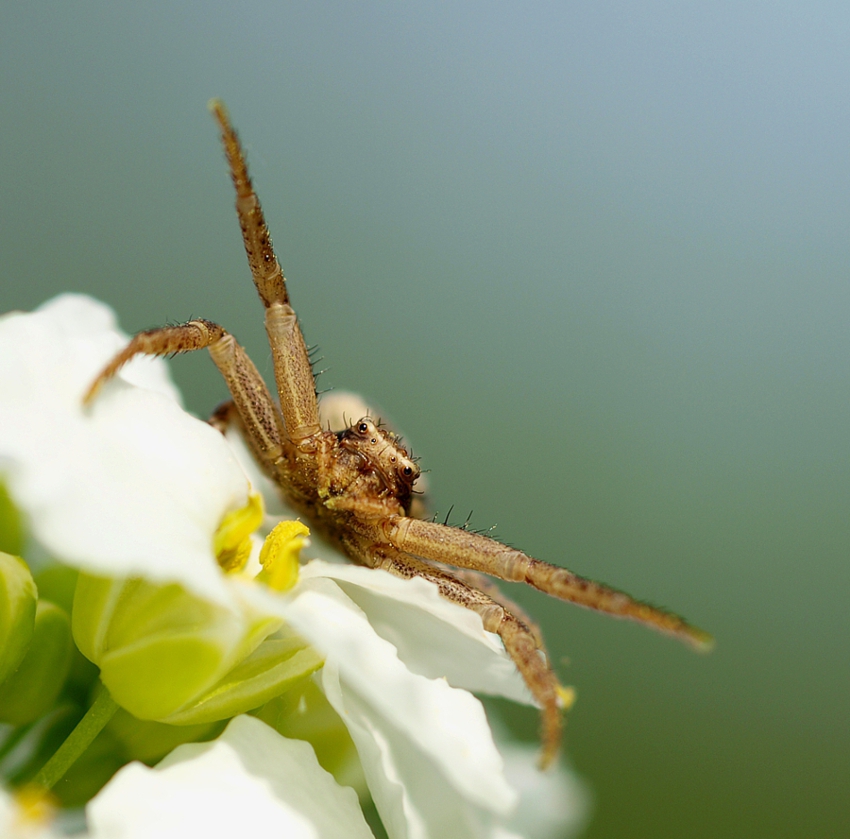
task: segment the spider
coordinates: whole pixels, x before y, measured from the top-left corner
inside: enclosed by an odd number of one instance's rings
[[[227,384],[232,399],[217,410],[210,422],[223,431],[232,423],[238,427],[264,472],[277,484],[285,501],[353,562],[405,578],[422,577],[434,583],[442,596],[479,614],[486,630],[498,634],[541,710],[541,766],[550,765],[557,754],[562,734],[562,711],[567,695],[552,669],[538,628],[519,608],[503,597],[485,575],[512,582],[523,582],[562,600],[647,625],[705,650],[711,645],[711,637],[676,615],[638,601],[628,595],[508,547],[485,535],[423,518],[413,493],[421,471],[398,436],[367,415],[339,431],[323,428],[311,362],[258,199],[249,176],[243,151],[222,102],[213,100],[209,107],[219,127],[236,194],[236,208],[251,274],[265,309],[265,325],[270,345],[279,407],[247,353],[221,325],[202,319],[141,332],[102,370],[84,398],[91,401],[100,386],[138,353],[160,356],[207,349]]]

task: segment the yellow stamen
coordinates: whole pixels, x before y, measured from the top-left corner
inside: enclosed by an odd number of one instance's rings
[[[304,524],[298,521],[282,521],[267,536],[259,557],[263,569],[257,576],[257,580],[277,591],[287,591],[295,585],[298,577],[300,552],[306,543],[309,530]]]
[[[569,711],[574,704],[577,698],[577,693],[573,687],[565,687],[559,684],[557,688],[558,701],[559,707],[565,711]]]
[[[213,547],[219,565],[227,573],[241,570],[249,558],[251,550],[251,536],[259,527],[263,520],[263,506],[262,497],[256,493],[250,493],[247,505],[226,515],[215,533]]]
[[[59,804],[50,791],[34,784],[27,784],[14,792],[13,796],[14,804],[17,805],[14,820],[16,826],[23,835],[25,831],[47,827],[54,820]]]

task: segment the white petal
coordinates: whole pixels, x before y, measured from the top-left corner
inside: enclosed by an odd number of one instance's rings
[[[211,427],[181,411],[160,360],[142,359],[130,363],[118,378],[107,384],[90,409],[84,409],[80,399],[98,371],[128,340],[115,329],[111,312],[101,304],[79,295],[64,295],[31,314],[12,313],[0,320],[0,468],[16,503],[28,515],[34,535],[56,558],[92,572],[116,576],[127,574],[142,575],[150,580],[179,582],[203,597],[225,604],[231,603],[212,552],[212,536],[224,515],[247,502],[248,482],[225,441]]]
[[[540,750],[535,746],[500,742],[500,750],[505,759],[507,779],[520,794],[520,804],[506,825],[527,839],[568,839],[581,833],[588,821],[591,809],[591,796],[587,785],[570,769],[562,762],[544,772],[536,768]]]
[[[34,820],[23,811],[14,797],[0,787],[0,836],[4,839],[57,839],[64,835],[63,831],[51,829],[51,825],[38,820]]]
[[[335,580],[346,593],[366,614],[376,632],[395,646],[401,659],[413,672],[433,678],[445,677],[451,685],[486,694],[500,696],[526,704],[536,704],[498,636],[484,630],[480,617],[475,613],[440,596],[435,585],[421,578],[402,579],[385,572],[350,565],[341,552],[313,534],[305,554],[314,558],[302,568],[301,579],[327,577]],[[267,511],[273,516],[298,517],[281,502],[275,486],[259,469],[237,430],[228,433],[227,438],[254,488],[264,495]]]
[[[426,752],[411,734],[412,720],[407,730],[399,729],[390,722],[382,711],[343,682],[335,665],[327,664],[319,677],[330,702],[343,717],[355,742],[371,793],[390,839],[508,839],[511,835],[500,827],[505,814],[495,810],[510,810],[515,802],[515,793],[504,785],[499,759],[490,768],[497,789],[484,786],[477,790],[457,788],[456,778],[447,777],[445,761],[464,759],[472,749],[486,754],[487,749],[483,742],[472,742],[472,737],[452,747],[442,731],[434,731],[434,738],[444,751],[441,756]],[[464,709],[451,708],[443,701],[441,711],[451,713],[457,722],[468,722],[472,719]],[[485,790],[490,801],[488,807],[476,802]]]
[[[481,618],[475,613],[440,596],[435,585],[421,578],[401,579],[383,571],[314,560],[303,568],[301,574],[304,580],[322,577],[334,579],[343,590],[365,613],[376,632],[396,647],[399,657],[413,672],[432,678],[444,677],[453,686],[487,694],[501,696],[527,704],[536,704],[498,636],[484,630]]]
[[[369,786],[392,839],[451,836],[487,836],[490,822],[511,812],[517,796],[504,779],[502,758],[496,749],[481,704],[468,692],[450,687],[444,679],[429,679],[409,671],[400,661],[393,646],[375,633],[362,611],[328,578],[301,580],[294,596],[288,599],[265,597],[267,611],[274,609],[328,658],[321,676],[323,689],[355,739]],[[451,823],[457,824],[457,833],[445,833]]]
[[[92,839],[184,839],[188,837],[249,836],[253,839],[285,836],[292,839],[318,839],[322,836],[301,808],[280,797],[276,786],[265,773],[250,765],[252,752],[256,758],[257,737],[249,731],[248,741],[237,735],[212,742],[179,747],[154,770],[136,762],[125,766],[88,805],[87,812]],[[312,765],[299,748],[299,766],[305,775],[315,776],[318,765],[312,755]],[[256,721],[270,742],[285,740],[262,723]],[[287,760],[287,748],[277,743],[278,755]]]
[[[285,738],[255,717],[239,716],[232,720],[215,743],[191,744],[179,747],[161,762],[157,768],[165,770],[175,764],[203,754],[216,744],[225,744],[235,752],[246,772],[267,782],[277,799],[288,804],[308,819],[321,839],[330,839],[343,836],[347,839],[373,839],[373,834],[364,820],[356,792],[349,787],[340,786],[319,764],[311,745],[303,741]]]

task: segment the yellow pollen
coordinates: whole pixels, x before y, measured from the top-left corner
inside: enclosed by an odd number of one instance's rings
[[[50,791],[33,784],[27,784],[14,792],[13,799],[16,806],[14,820],[17,828],[23,833],[34,828],[47,828],[54,818],[58,808],[58,803]]]
[[[250,493],[247,505],[226,515],[215,533],[213,549],[220,567],[227,573],[241,570],[249,558],[251,550],[251,536],[262,524],[264,512],[262,498],[258,493]]]
[[[306,543],[310,530],[300,521],[284,521],[276,525],[266,538],[259,556],[263,569],[257,576],[257,580],[277,591],[286,591],[293,587],[298,579],[300,551]]]
[[[569,711],[574,704],[577,698],[577,693],[573,687],[565,687],[558,684],[557,689],[558,703],[560,708],[565,711]]]

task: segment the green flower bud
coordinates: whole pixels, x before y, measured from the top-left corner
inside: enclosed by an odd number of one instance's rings
[[[110,579],[79,574],[72,612],[73,635],[80,652],[101,669],[100,678],[117,704],[137,718],[184,726],[215,722],[258,707],[321,667],[322,659],[306,643],[283,625],[283,620],[244,603],[230,608],[201,599],[177,584],[160,585],[136,578]],[[297,581],[300,551],[309,532],[301,522],[280,522],[268,537],[259,556],[263,569],[254,582],[282,592]],[[251,552],[251,535],[263,519],[262,497],[253,493],[245,507],[226,514],[214,537],[212,548],[222,570],[230,574],[241,574]]]
[[[71,613],[78,572],[75,568],[57,563],[48,565],[37,572],[34,577],[40,598],[45,599],[59,606],[69,614]]]
[[[283,626],[259,644],[252,654],[242,661],[212,688],[183,710],[166,718],[165,722],[177,725],[197,724],[229,718],[258,707],[292,688],[323,665],[323,658],[301,638],[285,626]]]
[[[70,626],[70,619],[64,610],[49,601],[39,600],[37,605],[31,643],[19,667],[0,687],[0,720],[17,725],[22,725],[32,722],[45,714],[54,704],[65,682],[70,667],[73,647]]]
[[[62,608],[70,615],[72,611],[74,594],[79,572],[74,568],[56,563],[46,567],[37,573],[35,577],[40,597],[56,604]],[[86,702],[99,678],[98,668],[85,658],[76,646],[72,643],[72,660],[64,691],[65,695],[82,704]]]
[[[23,550],[23,531],[19,513],[11,499],[5,486],[0,482],[0,551],[19,556]]]
[[[19,666],[31,641],[35,619],[37,596],[36,586],[27,566],[20,558],[0,552],[0,685],[4,682]]]
[[[161,720],[183,709],[209,690],[241,661],[253,652],[263,639],[281,625],[278,618],[247,612],[238,613],[196,597],[177,585],[155,585],[139,579],[112,580],[80,574],[74,600],[72,624],[74,638],[81,652],[101,669],[101,679],[117,703],[140,719]]]

